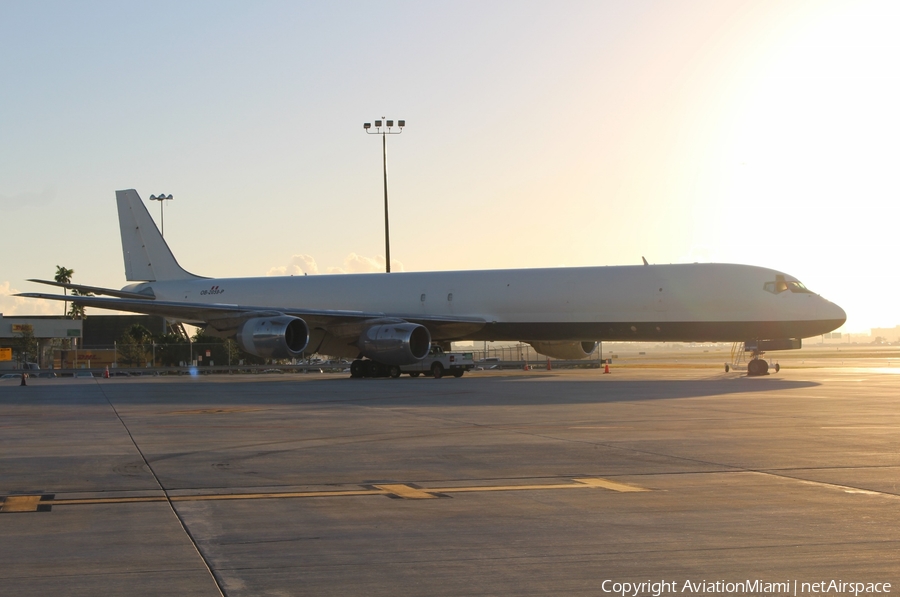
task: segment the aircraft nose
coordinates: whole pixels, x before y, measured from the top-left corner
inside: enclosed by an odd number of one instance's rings
[[[829,301],[823,299],[823,303],[819,309],[822,320],[839,322],[836,327],[839,327],[845,323],[846,319],[846,312],[839,306]]]

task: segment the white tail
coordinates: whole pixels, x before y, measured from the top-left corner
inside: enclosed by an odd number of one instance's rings
[[[131,189],[116,192],[126,280],[131,281],[161,281],[200,278],[183,269],[178,263],[156,226],[137,192]]]

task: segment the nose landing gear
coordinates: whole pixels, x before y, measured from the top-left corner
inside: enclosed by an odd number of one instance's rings
[[[755,376],[768,375],[769,366],[765,360],[755,357],[748,362],[747,367],[748,376]]]
[[[742,368],[742,363],[745,352],[751,352],[751,359],[747,362],[746,367],[748,376],[760,376],[769,375],[770,365],[765,359],[761,358],[765,353],[759,349],[758,345],[754,346],[753,344],[745,343],[735,343],[732,349],[732,364],[725,363],[725,368],[726,374],[731,369],[735,369]],[[780,365],[776,363],[773,367],[776,373],[780,371]]]

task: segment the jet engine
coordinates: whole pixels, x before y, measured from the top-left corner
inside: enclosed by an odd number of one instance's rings
[[[262,358],[283,359],[295,358],[300,357],[309,342],[309,330],[307,324],[302,319],[295,317],[282,315],[270,317],[258,317],[249,319],[240,326],[236,335],[236,340],[241,349],[249,353]]]
[[[583,359],[591,355],[595,350],[597,346],[597,342],[573,342],[549,341],[547,342],[530,342],[531,346],[539,353],[543,355],[558,359],[569,360]]]
[[[427,356],[431,343],[431,336],[427,329],[421,325],[401,321],[396,323],[382,323],[366,328],[360,336],[358,343],[359,350],[362,355],[380,363],[399,366],[413,364]]]

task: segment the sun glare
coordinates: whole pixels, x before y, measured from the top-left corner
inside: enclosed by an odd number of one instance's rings
[[[897,164],[896,140],[884,132],[897,129],[898,82],[895,63],[900,53],[900,39],[861,6],[830,13],[772,50],[779,57],[768,60],[768,71],[748,85],[750,93],[743,101],[729,154],[734,176],[731,190],[739,200],[750,201],[767,198],[779,200],[779,207],[803,218],[812,229],[847,223],[843,215],[838,222],[820,207],[838,207],[852,197],[863,196],[876,202],[882,215],[897,215],[896,202],[881,194],[884,175]]]
[[[895,34],[896,18],[884,18],[899,9],[887,2],[826,4],[770,45],[757,61],[757,70],[747,78],[723,129],[720,190],[731,232],[779,255],[778,263],[787,267],[801,266],[801,270],[821,279],[836,271],[870,267],[883,282],[881,288],[896,296],[900,286],[895,277],[885,280],[874,271],[881,263],[877,257],[893,253],[896,221],[900,210],[893,173],[900,158],[898,147],[900,88],[897,65],[900,54],[900,38]],[[780,252],[794,255],[785,261]],[[856,313],[868,308],[861,303]]]

